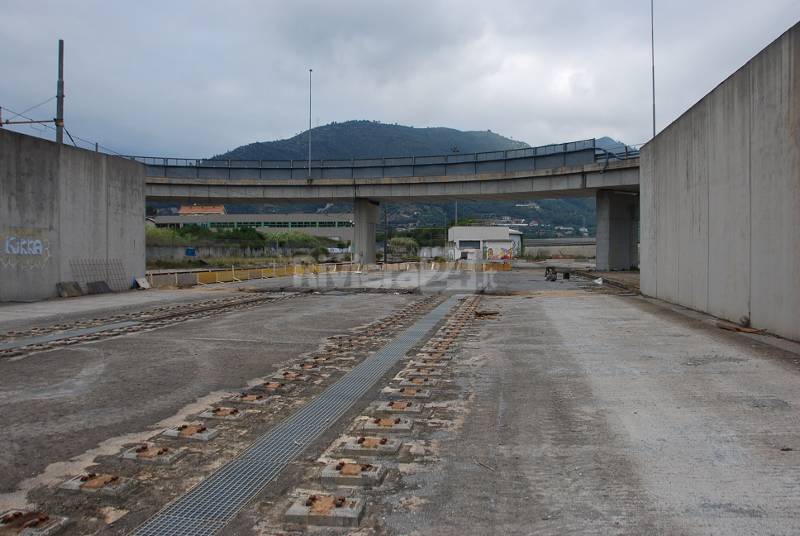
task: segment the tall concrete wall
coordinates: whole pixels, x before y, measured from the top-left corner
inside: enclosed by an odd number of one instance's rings
[[[144,166],[128,160],[58,144],[0,128],[0,301],[23,301],[43,299],[57,295],[56,283],[64,281],[86,282],[104,280],[115,290],[129,289],[134,278],[145,274],[144,210]]]
[[[641,286],[643,293],[737,322],[746,322],[789,338],[800,339],[800,177],[800,23],[770,45],[646,145],[641,152]]]

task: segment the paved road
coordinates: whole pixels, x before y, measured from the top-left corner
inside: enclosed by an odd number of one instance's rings
[[[452,535],[477,534],[800,534],[800,388],[800,357],[657,306],[639,298],[584,294],[575,296],[486,298],[483,305],[501,310],[500,319],[482,324],[478,343],[464,350],[459,381],[466,392],[474,395],[460,432],[441,437],[442,468],[410,476],[405,482],[423,506],[412,512],[392,512],[385,521],[393,533]]]

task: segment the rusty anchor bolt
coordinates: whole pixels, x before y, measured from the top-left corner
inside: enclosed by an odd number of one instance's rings
[[[29,512],[25,513],[18,511],[16,511],[9,514],[4,515],[0,520],[5,527],[15,529],[23,529],[35,527],[42,523],[46,522],[50,519],[48,515],[41,512]],[[18,533],[22,531],[14,531]]]
[[[146,452],[150,447],[148,444],[144,443],[140,445],[135,449],[136,454],[137,453]]]
[[[388,442],[388,438],[384,437],[379,439],[373,438],[359,437],[356,442],[356,443],[368,448],[374,448],[380,445],[386,445]]]
[[[88,473],[80,477],[80,481],[84,483],[79,486],[83,489],[98,489],[115,482],[119,480],[119,477],[115,475],[105,474]]]
[[[194,433],[201,433],[206,431],[208,427],[201,425],[192,425],[192,426]],[[191,426],[187,424],[183,424],[183,425],[178,426],[177,431],[181,431],[185,430]]]
[[[321,503],[318,505],[320,511],[327,511],[330,506],[338,508],[345,506],[346,502],[346,498],[342,496],[333,497],[327,496],[310,495],[306,501],[305,506],[314,508],[317,503]]]
[[[219,416],[228,416],[237,414],[239,412],[237,408],[222,407],[218,407],[213,409],[212,414]]]
[[[335,470],[340,472],[344,476],[356,476],[364,472],[368,471],[372,468],[372,464],[365,464],[349,463],[341,461],[335,466]]]
[[[381,418],[375,418],[373,421],[374,424],[385,427],[390,427],[401,422],[400,418],[391,419]]]

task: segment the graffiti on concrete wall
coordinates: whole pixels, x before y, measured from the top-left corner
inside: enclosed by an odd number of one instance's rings
[[[46,236],[46,230],[31,228],[12,228],[0,229],[0,267],[7,268],[40,269],[46,265],[50,257],[50,243]]]
[[[485,254],[484,256],[486,260],[509,260],[518,257],[517,244],[512,242],[509,247],[497,246],[485,248]]]

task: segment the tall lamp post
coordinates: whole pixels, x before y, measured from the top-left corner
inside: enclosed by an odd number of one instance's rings
[[[313,69],[309,69],[309,118],[308,141],[308,179],[312,179],[311,164],[311,140],[312,118],[312,75]]]

